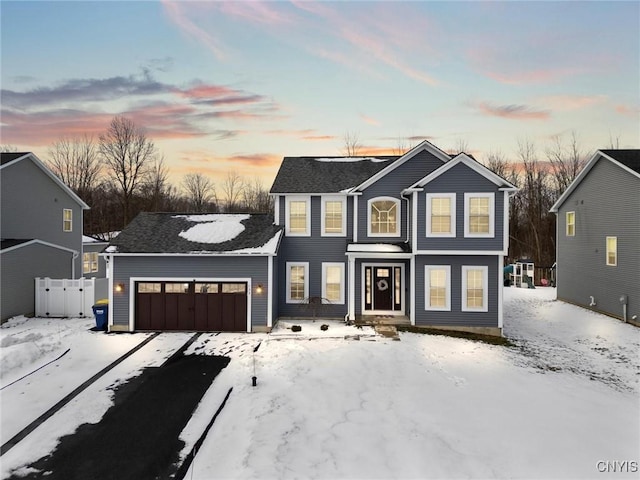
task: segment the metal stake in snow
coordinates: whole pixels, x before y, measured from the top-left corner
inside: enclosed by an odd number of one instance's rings
[[[253,387],[257,386],[256,366],[255,355],[260,346],[261,342],[259,342],[253,350],[252,359],[253,357],[253,368],[252,385]]]

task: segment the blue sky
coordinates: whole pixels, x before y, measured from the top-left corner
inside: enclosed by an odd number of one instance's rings
[[[463,144],[480,159],[494,150],[514,159],[519,139],[534,142],[542,158],[553,137],[575,131],[585,152],[609,146],[612,137],[627,149],[640,147],[640,2],[168,2],[0,2],[1,30],[2,144],[12,144],[46,159],[48,146],[61,137],[89,133],[97,137],[115,114],[124,114],[145,128],[166,160],[176,184],[185,173],[200,171],[217,180],[231,170],[249,178],[260,177],[268,187],[283,156],[308,155],[341,155],[347,131],[358,137],[364,154],[393,153],[427,139],[446,151]]]

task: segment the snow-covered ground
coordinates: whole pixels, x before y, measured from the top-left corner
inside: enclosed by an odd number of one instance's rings
[[[399,342],[376,335],[371,329],[359,329],[334,322],[304,323],[301,333],[293,333],[283,324],[271,334],[203,334],[186,352],[226,355],[233,359],[215,380],[182,434],[188,453],[230,388],[234,389],[194,460],[188,478],[640,478],[640,328],[554,300],[555,289],[505,289],[505,294],[505,333],[516,346],[506,347],[442,336],[401,333]],[[44,404],[54,404],[68,391],[144,339],[145,335],[106,335],[87,331],[87,320],[62,320],[18,319],[0,327],[2,351],[2,386],[71,348],[64,357],[21,381],[0,391],[2,411],[2,443],[38,415]],[[110,372],[2,457],[1,476],[53,450],[57,438],[87,421],[97,421],[110,404],[112,385],[139,373],[144,366],[161,363],[188,338],[188,334],[162,334]],[[319,330],[322,323],[330,324],[327,332]],[[256,375],[258,384],[254,388],[250,377]]]

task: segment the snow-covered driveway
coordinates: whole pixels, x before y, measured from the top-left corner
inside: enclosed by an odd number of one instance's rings
[[[320,322],[304,325],[300,335],[278,328],[271,334],[202,334],[186,353],[227,355],[232,361],[215,379],[180,437],[186,442],[182,455],[190,451],[232,386],[231,395],[195,457],[186,478],[257,478],[640,478],[640,328],[554,300],[554,289],[505,289],[505,332],[516,346],[504,347],[450,337],[402,333],[400,342],[374,335],[372,331],[331,323],[328,331],[320,332]],[[40,404],[57,402],[63,389],[83,382],[86,376],[144,339],[144,335],[105,335],[88,332],[87,320],[56,321],[35,319],[1,326],[3,384],[71,347],[69,354],[33,376],[31,390],[19,396],[12,386],[2,391],[2,435],[19,427],[15,412],[36,412],[32,397]],[[97,421],[110,404],[112,385],[136,374],[147,363],[159,364],[188,338],[188,334],[162,334],[155,348],[143,348],[81,395],[2,458],[1,474],[4,479],[12,469],[33,461],[55,447],[55,439],[87,421]],[[51,388],[37,389],[36,379]],[[26,338],[30,334],[39,346],[35,347]],[[257,387],[252,386],[251,377],[256,375]],[[57,346],[47,347],[46,338]]]

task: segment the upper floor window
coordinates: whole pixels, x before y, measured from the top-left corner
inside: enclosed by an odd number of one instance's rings
[[[426,197],[426,210],[427,214],[426,221],[427,226],[426,231],[426,236],[452,237],[456,236],[455,212],[456,208],[456,197],[455,193],[428,193]]]
[[[286,267],[287,268],[286,275],[287,287],[286,299],[287,303],[303,303],[308,297],[308,269],[309,265],[308,262],[287,262]]]
[[[495,196],[493,192],[487,193],[465,193],[465,237],[494,237],[495,210],[494,204]]]
[[[369,200],[369,209],[368,236],[391,237],[395,237],[400,236],[400,203],[397,199],[389,197],[382,197]]]
[[[427,265],[425,268],[425,310],[437,310],[446,311],[450,310],[450,298],[451,294],[450,287],[450,266],[439,265],[437,266]]]
[[[66,232],[70,232],[72,231],[73,221],[73,211],[70,209],[63,209],[63,231]]]
[[[286,234],[289,236],[310,236],[310,197],[288,197],[286,201],[285,216],[286,214]]]
[[[566,236],[575,236],[575,212],[573,211],[569,211],[571,212],[566,212]]]
[[[475,311],[488,312],[488,267],[484,266],[462,266],[462,311]]]
[[[346,201],[344,197],[328,197],[322,197],[322,205],[321,209],[322,225],[321,236],[346,236]]]
[[[83,255],[83,273],[85,274],[98,272],[98,252],[84,252]]]
[[[606,237],[606,265],[613,266],[617,266],[617,237]]]
[[[338,263],[328,262],[322,264],[322,291],[323,303],[327,303],[344,304],[344,263]]]

